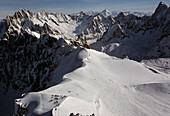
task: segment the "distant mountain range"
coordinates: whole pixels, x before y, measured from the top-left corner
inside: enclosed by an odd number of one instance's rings
[[[78,88],[86,93],[88,89],[84,89],[86,80],[80,79],[83,83],[83,85],[77,83],[79,81],[78,77],[85,77],[79,73],[72,73],[77,69],[83,67],[82,74],[90,74],[96,71],[96,73],[101,72],[103,67],[106,67],[101,75],[106,76],[107,81],[103,80],[105,83],[110,79],[110,75],[116,75],[116,67],[113,73],[110,69],[106,75],[105,74],[108,67],[118,66],[120,65],[128,68],[127,63],[131,68],[129,69],[135,69],[136,66],[144,72],[144,76],[151,75],[147,78],[153,80],[153,76],[160,74],[158,77],[169,78],[168,74],[170,73],[170,7],[161,1],[153,14],[127,11],[120,12],[112,12],[108,10],[105,10],[101,12],[82,12],[70,15],[59,13],[49,13],[45,11],[34,13],[28,10],[22,9],[18,11],[12,16],[8,16],[0,22],[0,101],[0,114],[5,115],[13,115],[13,100],[17,97],[21,96],[21,93],[26,93],[32,91],[34,92],[46,89],[51,86],[59,84],[63,81],[63,76],[69,73],[73,74],[75,83]],[[16,101],[15,113],[18,115],[25,114],[27,106],[23,105],[26,101]],[[107,66],[106,64],[112,63],[111,59],[125,59],[135,60],[132,61],[119,62],[117,65],[111,64]],[[58,106],[54,106],[50,104],[52,106],[44,108],[45,104],[39,107],[47,109],[36,113],[40,115],[49,111]],[[131,75],[127,71],[121,75],[117,75],[123,80],[122,76],[128,75],[129,80]],[[146,82],[141,79],[141,83],[137,83],[140,89],[145,89],[142,82]],[[92,98],[97,99],[96,103],[101,100],[95,94]],[[62,91],[62,95],[56,98],[62,100],[65,98]],[[83,68],[86,64],[90,67],[87,70]],[[91,67],[98,67],[97,70],[90,70]],[[133,79],[137,80],[135,70],[134,73]],[[119,90],[124,91],[125,85],[121,85],[122,88]],[[118,73],[122,73],[121,68],[118,68]],[[86,95],[78,90],[78,94]],[[36,93],[35,98],[42,95]],[[113,84],[114,80],[111,79],[109,83]],[[87,49],[93,49],[98,51],[93,52],[93,50],[85,50]],[[71,78],[65,81],[72,82]],[[133,111],[133,105],[129,110]],[[47,98],[52,94],[49,92]],[[136,61],[141,62],[141,64],[136,63]],[[100,87],[100,82],[96,85]],[[165,85],[160,85],[163,89]],[[144,62],[144,66],[140,67]],[[90,83],[89,79],[86,83]],[[40,103],[40,101],[36,101],[36,103]],[[128,85],[129,89],[132,86]],[[112,91],[112,85],[107,87],[111,87]],[[138,102],[137,98],[134,99]],[[102,107],[106,108],[103,104]],[[8,112],[5,110],[10,109]],[[105,54],[101,53],[99,52],[104,52]],[[88,62],[88,56],[90,59]],[[119,79],[118,82],[122,82]],[[101,90],[95,90],[99,92]],[[106,93],[102,93],[103,96]],[[75,96],[72,93],[71,96]],[[54,93],[59,90],[57,89]],[[46,101],[41,103],[46,103]],[[99,105],[94,107],[99,107]]]
[[[104,10],[100,12],[95,11],[97,12],[94,11],[89,11],[85,12],[86,14],[91,15],[95,15],[99,14],[99,13],[104,15],[106,17],[110,15],[115,17],[116,16],[120,13],[122,12],[126,14],[126,15],[131,14],[133,14],[140,17],[145,16],[150,16],[154,13],[152,12],[143,12],[129,11],[125,10],[115,11],[111,11],[107,9]],[[76,15],[80,13],[81,12],[77,13],[73,13],[73,15]]]

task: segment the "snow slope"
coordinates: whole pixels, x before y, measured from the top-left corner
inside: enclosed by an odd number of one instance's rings
[[[169,94],[169,85],[170,59],[170,7],[161,1],[152,16],[147,16],[139,17],[127,12],[121,12],[118,16],[114,17],[110,15],[112,12],[105,10],[103,12],[92,15],[82,12],[76,15],[68,15],[60,13],[50,13],[43,11],[35,13],[23,9],[16,12],[13,16],[9,16],[0,22],[0,97],[0,114],[4,116],[12,114],[13,100],[25,92],[28,94],[24,99],[31,99],[27,100],[17,101],[18,104],[22,103],[27,105],[16,108],[16,113],[21,113],[28,112],[20,107],[26,107],[30,102],[31,104],[27,108],[30,114],[43,114],[50,115],[57,112],[51,110],[58,106],[66,113],[74,112],[74,108],[77,109],[74,113],[79,112],[83,114],[89,113],[87,114],[103,115],[103,112],[110,113],[106,115],[112,115],[112,111],[116,115],[124,115],[125,113],[129,115],[138,115],[137,110],[140,115],[157,115],[155,113],[162,115],[163,110],[168,114],[169,105],[166,106],[162,100],[157,99],[153,100],[152,96],[157,96],[168,101]],[[83,50],[83,53],[80,49],[73,51],[79,46],[95,49],[99,51],[104,52],[110,56],[91,50]],[[38,91],[46,89],[52,85],[56,85],[60,84],[57,86],[41,92],[35,93],[28,93],[31,91]],[[75,91],[79,93],[80,97],[76,97],[71,91]],[[127,58],[143,62],[144,64],[129,60],[123,58]],[[111,103],[110,104],[102,97],[106,94],[107,100]],[[147,106],[144,101],[145,101],[155,106]],[[129,104],[128,108],[124,108],[124,104]],[[75,51],[66,59],[64,58],[72,52]],[[94,105],[95,103],[93,99],[97,99],[97,105]],[[87,109],[83,109],[81,104],[85,105]],[[117,98],[125,99],[124,103],[119,99]],[[58,88],[64,89],[59,93]],[[60,99],[59,103],[56,102],[55,99]],[[124,60],[113,58],[115,57],[121,58]],[[69,87],[73,87],[73,89],[69,91]],[[157,106],[158,102],[163,106]],[[8,113],[3,109],[9,109]],[[106,93],[102,91],[108,91],[111,93]],[[71,105],[73,109],[67,108]],[[98,78],[96,82],[92,80]],[[51,101],[55,101],[55,106]],[[121,112],[122,107],[125,111]],[[106,82],[110,79],[112,82]],[[50,103],[47,101],[50,97]],[[70,111],[64,111],[64,110],[70,109]],[[77,79],[76,74],[80,77]],[[56,69],[53,75],[52,72]],[[124,92],[119,92],[123,89]],[[61,96],[56,96],[57,93]],[[136,105],[141,103],[141,106]],[[146,110],[144,112],[143,106]],[[113,102],[112,98],[116,101]],[[149,101],[145,100],[146,97]],[[158,109],[158,111],[152,111]]]
[[[82,48],[78,48],[71,53],[53,73],[53,80],[50,82],[55,83],[61,82],[57,85],[42,91],[38,92],[31,92],[27,94],[22,98],[16,99],[15,110],[15,114],[27,114],[28,116],[37,115],[43,115],[63,116],[67,116],[72,113],[76,114],[78,113],[82,115],[90,115],[94,114],[96,116],[159,116],[170,115],[170,75],[168,75],[143,64],[138,62],[127,59],[118,59],[114,57],[109,56],[104,53],[99,52],[92,50]],[[19,110],[20,107],[23,110]]]

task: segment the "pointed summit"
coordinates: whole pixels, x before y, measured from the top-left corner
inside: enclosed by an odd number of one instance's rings
[[[33,13],[31,11],[23,9],[18,10],[20,11],[15,12],[14,16],[16,19],[21,18],[19,19],[25,18],[29,18],[33,16]]]
[[[161,10],[165,10],[168,9],[169,6],[165,3],[166,2],[161,1],[156,9],[156,11],[159,10],[157,11]]]
[[[161,5],[166,5],[167,6],[165,2],[163,1],[162,1],[158,4]]]
[[[81,15],[85,14],[85,12],[81,11],[80,13]]]
[[[101,12],[111,12],[107,9],[105,9]]]
[[[159,18],[163,17],[164,16],[166,11],[169,7],[165,2],[161,1],[155,11],[153,15],[152,16],[152,17]]]
[[[112,12],[107,9],[104,10],[100,13],[104,15],[103,16],[107,17],[113,14],[110,13]]]

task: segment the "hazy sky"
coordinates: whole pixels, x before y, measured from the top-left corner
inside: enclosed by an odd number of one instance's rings
[[[11,14],[12,14],[20,9],[27,9],[32,11],[35,12],[42,10],[44,10],[49,12],[53,12],[72,13],[82,11],[101,11],[105,9],[114,10],[122,10],[141,11],[147,12],[149,11],[153,12],[157,6],[159,4],[160,0],[0,0],[0,17],[6,17],[6,15]],[[170,0],[164,0],[164,2],[168,5],[170,4]]]

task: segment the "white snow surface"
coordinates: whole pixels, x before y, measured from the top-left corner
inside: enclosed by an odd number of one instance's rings
[[[36,32],[29,30],[31,29],[26,29],[25,31],[29,34],[33,35],[34,36],[39,39],[40,38],[40,34]]]
[[[93,50],[82,48],[78,48],[64,59],[60,66],[54,71],[52,79],[52,83],[57,83],[61,81],[58,85],[53,86],[45,90],[38,92],[32,92],[27,94],[22,98],[16,99],[16,103],[22,107],[28,109],[28,116],[31,116],[36,114],[40,115],[44,114],[56,116],[67,116],[72,113],[79,113],[83,115],[90,115],[94,113],[97,116],[170,116],[170,75],[166,74],[148,66],[143,63],[139,63],[128,59],[120,59],[113,57],[109,56],[104,53]]]

